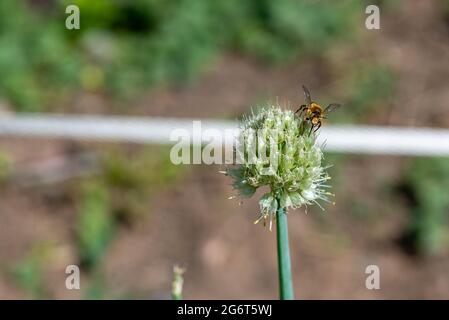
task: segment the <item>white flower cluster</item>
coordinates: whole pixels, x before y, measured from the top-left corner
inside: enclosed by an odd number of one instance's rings
[[[261,220],[270,221],[270,225],[279,207],[287,209],[315,203],[319,205],[317,201],[322,200],[329,202],[326,181],[331,178],[326,174],[326,167],[322,166],[323,153],[320,146],[316,144],[316,136],[310,129],[310,124],[294,114],[291,110],[282,110],[278,105],[263,109],[247,117],[242,121],[241,130],[236,149],[236,154],[239,159],[239,165],[226,169],[226,174],[233,178],[233,187],[238,190],[240,196],[251,197],[259,187],[268,186],[270,191],[260,198],[260,216],[256,222]]]

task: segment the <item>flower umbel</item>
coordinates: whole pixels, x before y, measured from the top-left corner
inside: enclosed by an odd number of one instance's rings
[[[323,156],[321,148],[316,142],[316,134],[310,130],[310,124],[289,110],[283,110],[278,106],[271,106],[244,118],[241,124],[241,129],[236,147],[237,165],[226,170],[226,174],[232,178],[234,187],[242,197],[251,197],[259,187],[267,186],[270,190],[263,195],[259,202],[260,206],[260,215],[255,223],[263,220],[270,223],[270,229],[278,208],[293,209],[312,204],[316,204],[322,208],[318,201],[321,200],[329,202],[330,193],[325,190],[329,187],[326,183],[330,178],[322,164]]]

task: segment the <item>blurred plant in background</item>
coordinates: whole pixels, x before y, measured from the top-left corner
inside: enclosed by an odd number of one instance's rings
[[[133,152],[132,156],[115,147],[103,153],[101,158],[102,172],[97,176],[85,179],[80,182],[81,192],[79,196],[78,223],[76,230],[76,237],[78,241],[78,253],[84,270],[93,278],[93,282],[85,293],[85,297],[92,298],[105,297],[104,286],[101,276],[101,261],[115,237],[115,231],[120,225],[129,227],[133,227],[146,216],[151,214],[151,201],[156,193],[177,183],[184,172],[183,167],[171,165],[168,155],[169,149],[164,147],[152,147]]]
[[[150,207],[149,202],[152,197],[163,188],[176,184],[181,178],[185,168],[172,165],[168,156],[169,149],[162,147],[151,147],[138,152],[133,156],[132,160],[121,150],[111,150],[103,155],[103,176],[100,178],[107,187],[109,192],[112,196],[111,200],[115,218],[125,225],[132,226],[148,213]]]
[[[110,196],[107,190],[103,184],[96,182],[92,182],[84,185],[82,197],[79,211],[77,231],[77,236],[79,243],[79,252],[82,265],[90,269],[103,255],[108,244],[113,237],[114,227],[114,222],[111,216],[110,200]]]
[[[7,179],[10,175],[13,170],[13,166],[10,159],[9,159],[8,155],[0,150],[0,183]]]
[[[99,173],[76,180],[68,185],[67,193],[74,187],[76,208],[76,224],[73,230],[74,250],[79,260],[71,262],[80,265],[84,276],[88,279],[82,289],[82,296],[89,299],[112,298],[107,292],[107,284],[103,276],[103,258],[107,255],[109,247],[116,239],[118,228],[132,229],[144,219],[151,216],[151,203],[159,193],[178,183],[185,171],[185,167],[172,165],[169,159],[169,148],[156,146],[125,152],[121,147],[113,147],[103,150],[99,158]],[[20,260],[10,266],[9,270],[15,284],[32,298],[48,298],[50,294],[47,289],[45,273],[57,255],[58,246],[44,242],[31,246]],[[132,297],[132,293],[124,292],[118,298]],[[2,158],[0,152],[0,170],[3,170]],[[134,293],[140,296],[146,293]],[[5,169],[5,174],[10,171]]]
[[[33,245],[25,257],[11,268],[11,272],[15,281],[18,285],[21,288],[34,299],[40,299],[45,298],[47,294],[46,290],[44,272],[46,266],[51,260],[54,253],[54,244],[44,242],[40,242]]]
[[[374,66],[366,64],[359,64],[351,75],[348,80],[348,88],[349,96],[345,104],[345,108],[352,111],[344,113],[344,122],[364,122],[376,112],[385,112],[389,106],[389,103],[394,93],[395,75],[387,66],[378,65]],[[334,117],[343,117],[343,113]]]
[[[179,83],[192,80],[200,73],[224,50],[235,50],[260,58],[267,62],[286,62],[300,54],[310,54],[315,56],[330,45],[354,32],[357,15],[362,8],[357,0],[346,0],[335,3],[331,1],[306,1],[284,0],[280,1],[252,0],[243,2],[235,0],[155,0],[115,1],[60,0],[41,8],[38,1],[3,1],[0,5],[0,69],[2,73],[0,80],[0,95],[20,111],[38,111],[47,110],[62,100],[65,94],[74,90],[100,91],[122,97],[131,97],[143,89],[156,84]],[[81,14],[81,30],[65,30],[65,7],[69,4],[78,4]]]
[[[411,161],[411,162],[405,173],[404,184],[404,188],[409,196],[412,203],[410,224],[406,236],[415,251],[421,254],[435,254],[440,253],[448,247],[449,241],[447,233],[449,225],[449,198],[446,191],[449,190],[449,161],[445,158],[419,158]]]

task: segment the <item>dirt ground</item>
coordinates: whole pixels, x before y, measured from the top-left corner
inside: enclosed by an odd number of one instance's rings
[[[121,226],[99,269],[109,297],[120,297],[131,292],[137,297],[155,299],[169,297],[173,263],[187,266],[184,295],[186,299],[277,299],[277,270],[275,233],[252,223],[258,212],[257,196],[241,204],[227,199],[233,192],[228,179],[218,173],[220,166],[201,166],[187,167],[180,183],[163,188],[148,200],[148,214],[134,226]],[[360,43],[343,44],[330,54],[332,60],[310,59],[287,66],[270,68],[241,56],[229,54],[216,61],[200,80],[184,88],[160,88],[145,94],[126,110],[126,114],[202,118],[226,117],[234,119],[256,102],[279,97],[280,101],[295,103],[302,98],[298,91],[299,83],[306,82],[317,92],[330,91],[327,95],[343,99],[338,90],[343,67],[350,65],[354,56],[390,66],[399,76],[394,99],[386,112],[374,113],[367,122],[375,124],[449,127],[449,63],[449,28],[438,18],[438,6],[429,1],[417,1],[414,6],[401,5],[389,16],[383,19],[381,31],[362,31]],[[327,207],[324,213],[316,209],[292,212],[289,216],[289,226],[293,273],[296,295],[300,299],[348,299],[449,298],[449,253],[434,257],[418,257],[408,254],[396,241],[408,222],[409,208],[404,198],[390,196],[382,192],[384,186],[395,182],[408,158],[380,156],[348,156],[340,165],[338,183],[334,188],[337,205]],[[73,195],[70,180],[62,183],[27,187],[8,184],[1,186],[0,217],[0,298],[28,298],[27,294],[14,283],[9,275],[10,270],[37,241],[51,243],[54,249],[45,274],[49,298],[81,298],[81,292],[65,290],[65,265],[78,263],[74,238],[77,204]],[[19,168],[26,168],[50,158],[69,155],[74,143],[60,140],[36,140],[21,138],[1,138],[0,149],[11,156]],[[67,110],[74,113],[105,113],[109,102],[101,96],[83,95]],[[379,266],[381,274],[381,290],[367,290],[365,286],[365,267],[373,264]],[[103,144],[76,142],[77,146],[93,151],[103,148]],[[81,284],[92,282],[91,276],[83,274]]]

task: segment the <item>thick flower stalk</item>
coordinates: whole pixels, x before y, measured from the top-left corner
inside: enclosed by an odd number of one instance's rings
[[[268,187],[268,191],[259,199],[260,212],[255,224],[263,219],[264,225],[267,221],[272,230],[272,222],[276,219],[277,227],[279,271],[281,299],[293,299],[293,293],[291,277],[286,214],[289,209],[293,209],[317,203],[321,207],[319,200],[329,202],[330,193],[326,190],[329,186],[326,183],[330,178],[326,172],[327,168],[322,165],[323,155],[321,148],[316,142],[316,135],[311,129],[310,123],[290,110],[283,110],[278,106],[273,106],[254,113],[242,120],[240,132],[235,150],[236,160],[236,165],[224,172],[233,179],[233,185],[240,197],[251,197],[259,187]]]

